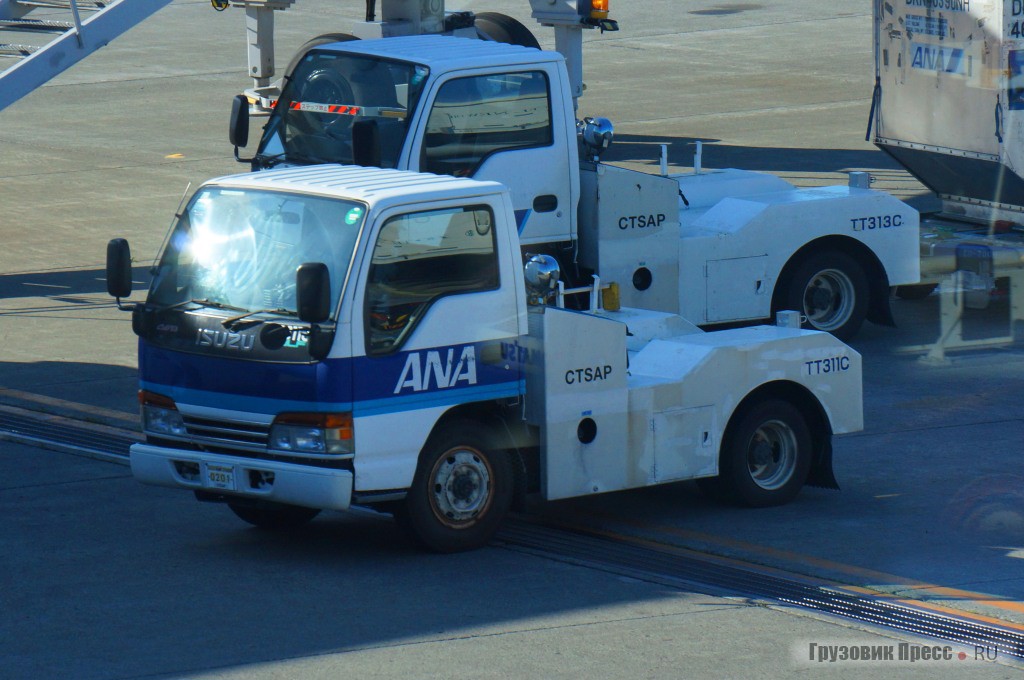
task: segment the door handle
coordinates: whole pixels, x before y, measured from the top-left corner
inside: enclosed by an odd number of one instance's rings
[[[536,196],[533,202],[533,211],[539,213],[544,213],[551,212],[557,209],[558,205],[558,197],[555,195],[548,195]]]

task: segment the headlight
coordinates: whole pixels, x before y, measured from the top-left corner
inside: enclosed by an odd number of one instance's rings
[[[350,413],[291,413],[278,416],[271,427],[268,447],[270,450],[294,454],[318,454],[341,455],[354,453],[354,435],[352,417]]]
[[[180,414],[177,410],[173,400],[167,397],[140,390],[139,395],[143,430],[148,433],[161,435],[186,436],[187,432]]]

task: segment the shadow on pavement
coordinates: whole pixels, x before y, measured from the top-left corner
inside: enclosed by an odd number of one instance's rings
[[[85,302],[75,296],[101,294],[107,296],[105,268],[90,268],[60,269],[19,272],[0,274],[0,315],[17,313],[25,310],[5,310],[2,302],[20,298],[46,298],[66,303],[79,304]],[[133,267],[133,279],[136,291],[145,289],[150,279],[149,265]]]

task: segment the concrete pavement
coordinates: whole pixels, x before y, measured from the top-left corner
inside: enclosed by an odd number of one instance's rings
[[[409,552],[387,521],[330,517],[299,536],[272,540],[242,527],[221,508],[201,507],[186,495],[138,487],[118,467],[0,443],[5,481],[0,499],[9,530],[1,534],[0,554],[15,556],[1,638],[20,644],[10,677],[133,677],[150,674],[203,677],[358,674],[374,677],[503,675],[519,668],[541,677],[675,675],[776,677],[828,667],[790,665],[789,648],[815,636],[845,640],[849,629],[757,606],[630,583],[494,549],[446,561]],[[0,402],[131,428],[135,412],[135,342],[128,317],[104,293],[103,256],[106,240],[121,235],[133,242],[140,288],[187,184],[246,168],[235,163],[225,137],[230,96],[247,86],[242,12],[215,13],[205,0],[181,0],[0,115]],[[836,442],[836,465],[843,492],[808,490],[791,506],[752,513],[713,505],[685,484],[547,505],[540,512],[615,530],[932,600],[1020,621],[1020,611],[980,601],[995,598],[1019,605],[1024,594],[1020,567],[1024,544],[1016,520],[1024,511],[1011,489],[1019,464],[1024,357],[1018,345],[956,355],[946,366],[926,365],[896,349],[934,339],[938,316],[934,297],[920,304],[897,303],[898,330],[867,327],[853,344],[865,354],[867,430]],[[636,168],[656,167],[660,143],[668,143],[672,166],[688,168],[697,140],[705,141],[704,167],[739,167],[776,173],[802,185],[846,181],[847,170],[871,170],[879,186],[922,205],[921,188],[863,140],[871,91],[870,7],[783,1],[763,4],[656,0],[612,5],[621,33],[587,36],[587,93],[580,113],[615,120],[618,140],[607,158]],[[362,9],[327,0],[304,0],[278,17],[278,63],[313,34],[342,30]],[[993,326],[1004,312],[996,306],[978,321]],[[505,10],[529,24],[527,10]],[[885,666],[857,671],[891,675]]]

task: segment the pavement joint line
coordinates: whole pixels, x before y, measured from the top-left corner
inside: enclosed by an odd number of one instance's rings
[[[621,120],[616,123],[619,127],[634,124],[649,124],[675,122],[690,120],[731,118],[782,112],[816,110],[824,110],[858,105],[863,106],[863,101],[855,99],[826,102],[810,102],[754,109],[741,109],[712,114],[688,114],[639,119]],[[722,144],[714,143],[719,146],[731,146],[734,144]],[[716,168],[704,168],[708,171]]]
[[[0,387],[0,400],[5,397],[35,403],[46,406],[66,409],[99,417],[112,419],[131,425],[132,429],[139,430],[139,415],[92,405],[10,388]],[[39,412],[23,409],[8,405],[0,404],[0,407],[17,410],[19,414],[26,417],[39,416]],[[80,421],[70,418],[66,419],[77,424],[82,423],[88,425],[93,425],[85,421]]]
[[[18,277],[27,275],[42,274],[65,273],[76,273],[92,271],[102,271],[105,265],[102,263],[66,266],[36,269],[8,271],[0,275],[0,281],[7,277]]]
[[[14,175],[0,175],[0,179],[17,179],[21,180],[39,177],[57,177],[90,173],[94,173],[98,171],[115,171],[140,169],[192,163],[232,160],[231,156],[218,156],[191,157],[169,160],[163,160],[159,162],[139,163],[77,169]],[[167,197],[174,194],[160,194]],[[63,271],[61,270],[41,270],[45,271]]]
[[[616,45],[621,43],[654,40],[659,38],[676,37],[726,32],[751,31],[756,31],[775,28],[781,26],[789,26],[807,23],[820,23],[826,21],[835,21],[849,19],[860,19],[866,16],[871,16],[871,12],[861,13],[839,14],[834,16],[762,23],[751,25],[712,28],[683,31],[666,32],[646,35],[598,38],[587,41],[587,46],[596,46],[606,43],[610,45]]]
[[[733,539],[662,525],[652,525],[610,517],[601,513],[591,513],[591,519],[615,522],[640,529],[675,535],[722,548],[740,549],[761,556],[779,558],[792,563],[810,564],[843,574],[866,577],[901,586],[904,590],[920,591],[1017,613],[1024,613],[1024,603],[978,592],[927,583],[914,579],[816,557]],[[647,541],[653,545],[694,552],[700,555],[708,555],[727,562],[734,560],[745,568],[754,567],[766,574],[774,570],[791,579],[798,574],[721,555],[712,555],[680,546],[662,543],[639,537],[632,537],[605,529],[609,535],[619,540]],[[842,589],[862,589],[873,596],[935,608],[944,607],[917,599],[830,580],[804,576],[820,583],[829,583],[831,587]],[[958,616],[998,623],[998,625],[1024,631],[1024,625],[950,608],[944,608]],[[567,523],[563,527],[582,532],[579,528]]]
[[[238,74],[236,69],[208,71],[187,71],[180,73],[161,75],[155,74],[132,78],[114,78],[53,83],[52,81],[43,84],[36,90],[86,87],[100,85],[125,84],[153,81],[161,81],[171,79],[179,79],[185,77],[192,78],[214,76],[232,76]]]
[[[1006,424],[1024,420],[1018,417],[1011,417],[1002,419],[961,423],[939,424],[900,429],[863,431],[843,434],[839,435],[844,439],[848,439],[860,438],[883,435],[904,434],[919,432],[970,427]]]

